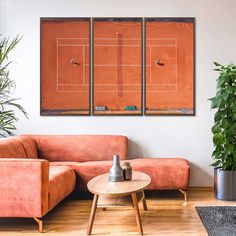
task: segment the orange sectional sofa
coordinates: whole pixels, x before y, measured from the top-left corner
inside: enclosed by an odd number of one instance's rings
[[[112,164],[112,158],[114,154],[119,154],[121,162],[127,159],[128,137],[119,135],[23,135],[19,136],[0,139],[0,217],[31,217],[35,219],[39,225],[39,231],[43,232],[43,224],[42,217],[67,196],[74,191],[86,191],[88,181],[97,175],[108,172]],[[133,169],[144,172],[150,175],[152,180],[148,190],[163,189],[180,190],[184,195],[186,200],[186,191],[189,184],[190,168],[188,160],[180,158],[139,158],[130,160]]]

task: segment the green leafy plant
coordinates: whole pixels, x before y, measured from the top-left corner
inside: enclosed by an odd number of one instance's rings
[[[219,72],[219,75],[217,79],[217,91],[215,97],[210,98],[211,102],[211,109],[217,109],[214,118],[214,126],[212,127],[214,150],[212,154],[214,161],[212,166],[221,168],[223,170],[236,170],[236,65],[232,64],[225,66],[221,65],[218,63],[214,62],[216,67],[214,70]]]
[[[16,85],[14,81],[10,79],[9,74],[9,66],[11,63],[8,59],[8,57],[9,53],[13,50],[20,40],[18,36],[11,41],[10,40],[10,39],[1,35],[0,36],[0,137],[5,137],[9,135],[14,135],[14,130],[16,130],[15,123],[18,120],[16,116],[15,110],[17,109],[21,112],[27,117],[27,114],[23,107],[17,103],[18,98],[12,98],[12,94],[14,89]]]

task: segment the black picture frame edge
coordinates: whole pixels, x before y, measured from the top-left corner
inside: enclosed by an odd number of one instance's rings
[[[42,23],[46,21],[57,21],[61,22],[72,21],[88,21],[89,23],[89,56],[91,53],[91,42],[90,38],[91,24],[91,17],[40,17],[40,116],[91,116],[91,68],[89,70],[89,103],[88,114],[64,114],[60,113],[50,114],[43,112],[42,105]],[[91,58],[90,56],[89,62],[91,67],[91,61],[90,63]]]
[[[144,18],[142,17],[92,17],[92,20],[95,21],[111,21],[109,22],[116,21],[120,21],[124,22],[125,21],[139,22]]]
[[[90,17],[40,17],[40,22],[43,21],[59,21],[63,22],[68,21],[80,21],[89,20],[92,18]]]
[[[145,22],[179,22],[194,23],[195,21],[195,17],[144,17]]]
[[[144,68],[145,72],[144,73],[144,79],[145,93],[144,97],[145,101],[144,108],[144,116],[152,117],[153,116],[161,116],[159,117],[168,116],[184,117],[187,116],[196,116],[196,31],[195,33],[196,25],[196,18],[194,17],[144,17],[144,30],[145,34],[144,36],[145,40],[144,51],[145,52],[144,57],[146,61],[146,23],[155,21],[158,22],[168,22],[168,20],[174,21],[175,19],[180,20],[179,22],[188,22],[193,23],[193,87],[194,85],[193,92],[193,113],[191,114],[147,114],[146,109],[146,62],[145,60]],[[181,21],[182,18],[188,21]]]

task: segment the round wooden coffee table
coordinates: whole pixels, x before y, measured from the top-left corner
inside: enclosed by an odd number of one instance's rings
[[[138,204],[139,201],[142,201],[143,206],[144,210],[147,210],[147,207],[143,190],[150,184],[151,178],[146,174],[141,172],[133,171],[132,180],[128,181],[118,182],[109,182],[109,174],[103,174],[96,177],[89,181],[87,185],[89,191],[93,193],[94,195],[88,226],[87,231],[88,236],[91,234],[97,206],[98,207],[102,207],[105,211],[106,207],[126,205],[127,202],[130,202],[128,198],[130,198],[134,208],[136,220],[139,232],[143,235],[143,232],[140,214]]]

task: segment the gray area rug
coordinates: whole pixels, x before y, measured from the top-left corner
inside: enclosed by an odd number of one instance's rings
[[[207,231],[209,236],[236,236],[236,207],[230,206],[210,206],[206,207],[196,207],[196,209]]]

